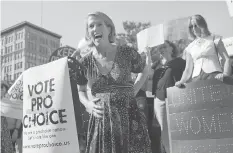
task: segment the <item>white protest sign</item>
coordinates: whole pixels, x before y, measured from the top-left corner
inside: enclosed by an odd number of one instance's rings
[[[228,0],[226,1],[229,13],[230,16],[233,17],[233,1],[232,0]]]
[[[4,116],[12,118],[19,119],[21,120],[23,116],[23,78],[22,73],[19,77],[10,88],[7,93],[5,97],[1,101],[1,115]]]
[[[145,47],[152,47],[160,45],[164,43],[164,39],[163,24],[158,24],[160,25],[150,27],[150,28],[145,29],[141,31],[137,34],[137,39],[138,49],[139,53],[142,53],[144,51]]]
[[[10,88],[7,93],[6,97],[10,99],[12,101],[17,103],[22,104],[23,100],[23,73],[22,73]]]
[[[233,56],[233,37],[229,37],[231,38],[227,38],[223,39],[223,42],[225,47],[227,51],[229,56]]]
[[[147,37],[148,33],[147,35],[147,29],[141,31],[137,34],[137,38],[138,52],[141,53],[142,53],[145,47],[147,47],[147,43],[148,39]]]
[[[24,91],[23,98],[24,101],[23,106],[23,153],[79,153],[79,146],[76,128],[72,96],[68,70],[67,57],[60,59],[41,66],[34,67],[25,71],[23,77],[23,87]]]

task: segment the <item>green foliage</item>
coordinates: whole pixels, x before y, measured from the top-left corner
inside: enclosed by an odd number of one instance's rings
[[[116,39],[117,43],[122,44],[128,44],[128,45],[133,47],[137,49],[137,38],[136,36],[139,31],[140,33],[140,31],[150,27],[151,25],[151,23],[149,22],[144,23],[140,22],[128,21],[124,21],[123,23],[123,27],[125,31],[125,33],[119,33],[118,32],[117,37]]]

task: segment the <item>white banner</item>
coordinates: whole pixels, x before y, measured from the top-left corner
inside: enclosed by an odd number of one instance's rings
[[[23,106],[23,153],[79,153],[79,146],[76,128],[72,96],[68,70],[67,57],[60,59],[41,66],[31,68],[24,72],[23,79],[23,86],[24,92],[23,97],[24,101]]]
[[[223,42],[225,47],[227,51],[229,56],[233,56],[233,37],[229,37],[231,38],[227,38],[223,39]]]
[[[139,53],[141,53],[145,47],[155,47],[160,45],[164,43],[165,40],[167,40],[174,43],[177,47],[180,52],[183,52],[184,49],[191,41],[189,37],[188,28],[188,19],[187,17],[185,18],[181,18],[173,20],[168,21],[161,24],[156,25],[158,26],[153,26],[144,30],[140,31],[137,35],[137,41]],[[152,56],[157,52],[156,50],[156,48],[152,54]]]

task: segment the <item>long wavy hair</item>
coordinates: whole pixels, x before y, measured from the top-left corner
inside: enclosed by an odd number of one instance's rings
[[[196,39],[196,35],[194,34],[192,24],[191,22],[193,19],[198,27],[199,28],[201,29],[201,34],[202,38],[204,36],[209,36],[211,34],[208,28],[208,26],[203,16],[202,16],[198,14],[196,15],[194,15],[189,18],[189,29],[188,29],[190,36],[194,39]]]

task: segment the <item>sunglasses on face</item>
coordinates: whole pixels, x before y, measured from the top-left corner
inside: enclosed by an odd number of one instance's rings
[[[193,27],[196,28],[197,28],[197,25],[196,24],[192,25],[192,24],[188,27],[192,29]]]

